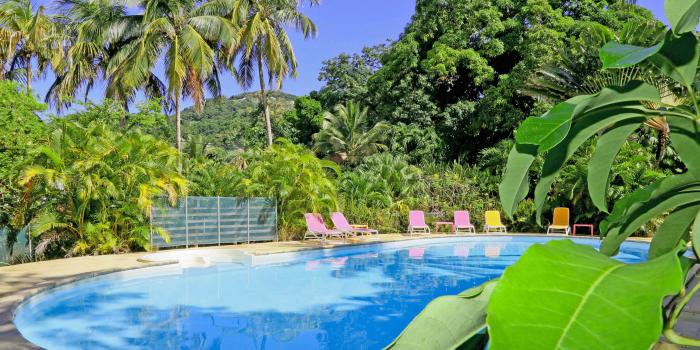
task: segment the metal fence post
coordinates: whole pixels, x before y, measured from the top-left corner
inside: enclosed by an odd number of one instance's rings
[[[221,243],[221,235],[220,208],[220,198],[221,197],[217,196],[217,219],[218,239],[218,244],[220,247]]]
[[[153,206],[150,211],[149,222],[149,240],[151,248],[152,250],[153,248],[153,221],[154,211]]]
[[[248,213],[246,217],[246,231],[248,234],[248,244],[250,244],[250,199],[249,197],[246,201],[246,202],[248,205]]]
[[[186,244],[186,248],[189,248],[189,219],[188,214],[188,197],[185,197],[185,228]]]
[[[274,203],[275,209],[274,207],[275,213],[275,240],[276,242],[279,241],[278,222],[278,212],[277,201],[277,197],[274,197]]]
[[[33,258],[32,238],[31,235],[31,225],[27,225],[27,236],[29,248],[29,253],[30,261],[34,261]]]

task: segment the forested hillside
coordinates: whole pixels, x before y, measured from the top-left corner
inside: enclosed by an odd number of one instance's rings
[[[198,135],[203,136],[210,145],[229,150],[233,150],[265,145],[265,138],[264,121],[261,116],[259,92],[250,92],[232,96],[231,98],[219,97],[207,100],[201,113],[197,113],[193,107],[185,109],[182,113],[183,129],[185,138]],[[269,96],[271,114],[274,126],[284,122],[284,114],[293,110],[296,96],[278,91],[272,91]]]

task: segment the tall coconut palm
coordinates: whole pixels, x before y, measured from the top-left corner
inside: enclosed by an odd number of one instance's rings
[[[111,79],[106,70],[109,62],[123,44],[137,39],[142,21],[142,15],[129,15],[125,3],[121,0],[58,0],[59,8],[68,20],[68,25],[63,30],[69,34],[69,47],[66,58],[56,70],[56,77],[46,96],[46,102],[53,104],[59,111],[70,104],[77,93],[83,88],[84,100],[98,79],[103,79],[112,87],[118,87],[107,91],[105,97],[119,101],[126,110],[135,92],[127,90],[126,86],[108,83]],[[152,73],[142,86],[149,98],[165,96],[165,85]]]
[[[268,145],[272,146],[273,138],[270,113],[266,86],[277,89],[281,89],[283,81],[288,76],[297,77],[297,61],[291,41],[287,34],[286,27],[292,27],[301,32],[306,39],[316,35],[317,29],[313,21],[301,12],[300,7],[307,3],[312,6],[318,4],[320,0],[221,0],[221,8],[226,10],[233,23],[241,28],[239,43],[234,52],[227,57],[229,65],[235,57],[239,60],[235,75],[240,85],[246,88],[251,87],[254,81],[254,71],[257,70],[257,77],[260,88],[261,105],[266,126]]]
[[[125,43],[110,61],[107,71],[111,78],[107,91],[115,91],[126,86],[130,91],[140,86],[150,78],[159,63],[163,62],[167,83],[167,95],[174,100],[176,131],[176,142],[178,150],[182,152],[181,113],[181,97],[189,97],[193,99],[196,110],[201,112],[205,101],[204,87],[218,87],[218,84],[207,84],[209,80],[218,78],[215,62],[215,53],[213,48],[217,45],[224,47],[235,47],[237,32],[230,21],[220,16],[204,13],[195,0],[143,0],[140,4],[144,11],[136,40]],[[209,91],[216,94],[220,91]]]
[[[382,143],[386,136],[389,126],[386,122],[380,122],[372,126],[369,125],[367,116],[368,108],[364,108],[354,101],[350,101],[345,105],[337,105],[334,113],[326,112],[321,131],[313,135],[316,150],[323,153],[329,154],[331,158],[338,163],[346,163],[355,164],[363,157],[386,150],[387,146]]]
[[[32,61],[35,59],[39,75],[51,64],[58,65],[63,55],[63,37],[60,30],[57,16],[46,15],[44,6],[38,6],[35,10],[29,0],[6,0],[0,2],[0,43],[0,64],[2,73],[7,68],[6,75],[14,79],[24,80],[29,92],[33,77]]]

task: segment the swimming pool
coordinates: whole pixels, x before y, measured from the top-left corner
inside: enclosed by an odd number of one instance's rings
[[[386,345],[435,297],[459,292],[497,277],[532,244],[545,242],[553,238],[521,236],[441,238],[378,244],[266,257],[264,264],[218,263],[210,266],[186,268],[176,265],[139,269],[89,279],[42,293],[26,301],[17,311],[15,322],[18,329],[29,341],[48,349],[327,349],[377,349]],[[647,244],[626,242],[617,258],[630,263],[646,260]],[[597,246],[598,240],[574,239],[578,243]]]

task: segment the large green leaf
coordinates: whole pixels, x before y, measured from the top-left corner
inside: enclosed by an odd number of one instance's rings
[[[656,54],[662,47],[663,43],[660,43],[651,47],[642,47],[631,45],[621,44],[613,42],[610,42],[599,49],[599,56],[603,64],[603,69],[618,68],[626,68],[637,64]]]
[[[694,120],[687,118],[676,116],[670,116],[666,118],[670,128],[670,135],[672,146],[688,169],[692,173],[698,178],[700,178],[700,121]]]
[[[700,211],[698,211],[693,225],[691,239],[694,251],[696,257],[700,257]]]
[[[512,266],[507,268],[494,291],[487,309],[487,322],[491,339],[489,350],[539,349],[567,349],[576,350],[605,349],[630,350],[649,349],[658,339],[662,331],[662,302],[665,296],[679,293],[683,285],[683,277],[680,262],[675,252],[644,263],[628,265],[600,254],[591,246],[578,245],[568,240],[550,242],[544,245],[534,245]]]
[[[664,7],[665,13],[674,33],[678,34],[695,31],[699,23],[700,11],[700,0],[666,0]]]
[[[558,104],[547,113],[541,117],[531,117],[525,120],[522,125],[518,128],[516,135],[516,142],[520,144],[530,144],[539,145],[539,151],[543,152],[557,145],[568,133],[576,106],[571,100]]]
[[[542,214],[547,197],[549,191],[553,182],[561,171],[565,163],[586,140],[592,137],[609,125],[618,125],[624,121],[640,124],[647,118],[640,116],[640,111],[629,108],[609,108],[585,114],[574,124],[566,138],[556,147],[548,152],[544,163],[540,179],[535,189],[535,203],[537,210],[537,222],[540,223]]]
[[[435,299],[422,311],[386,349],[401,350],[405,349],[420,350],[441,350],[458,349],[462,350],[477,349],[480,341],[468,342],[486,327],[486,306],[498,280],[493,280],[482,285],[465,291],[455,296],[444,296]],[[470,343],[475,347],[465,347]]]
[[[700,58],[700,48],[695,34],[691,31],[680,36],[675,36],[672,32],[668,32],[661,48],[659,52],[650,57],[650,62],[656,66],[667,75],[685,86],[693,86],[695,79],[698,66],[698,61]]]
[[[526,196],[528,170],[535,158],[533,148],[517,149],[525,145],[537,145],[540,153],[557,146],[551,152],[549,170],[542,174],[549,176],[543,185],[539,185],[542,201],[557,173],[555,167],[570,157],[583,141],[609,125],[630,117],[644,115],[646,110],[638,101],[660,101],[658,90],[651,85],[638,81],[633,81],[622,87],[613,87],[602,90],[598,95],[580,96],[558,105],[543,117],[535,118],[528,118],[518,130],[515,137],[519,145],[511,151],[503,180],[499,188],[499,192],[504,210],[510,216],[517,206],[518,202]],[[584,128],[587,132],[582,135],[576,135]],[[572,121],[575,123],[574,130],[570,130]],[[564,145],[559,145],[564,140]]]
[[[601,136],[598,139],[595,151],[589,163],[587,176],[588,190],[592,201],[597,208],[606,213],[608,209],[606,198],[607,189],[609,184],[610,170],[615,158],[622,146],[626,143],[628,136],[632,133],[639,127],[640,121],[636,119],[632,118],[617,123]]]
[[[695,178],[689,173],[669,176],[645,188],[627,195],[616,203],[612,212],[601,225],[601,231],[605,233],[605,238],[601,245],[601,252],[608,255],[615,255],[618,251],[620,244],[641,226],[650,220],[678,207],[694,204],[700,204],[700,180]]]
[[[595,95],[584,95],[574,97],[557,105],[542,117],[530,117],[519,127],[516,136],[517,143],[539,145],[538,152],[544,152],[553,148],[566,137],[573,121],[587,113],[606,107],[628,103],[636,106],[641,101],[649,101],[660,102],[660,96],[658,90],[652,85],[639,81],[631,81],[623,87],[615,86],[605,88]]]
[[[516,144],[512,149],[508,158],[506,170],[503,176],[503,180],[499,186],[499,195],[505,213],[510,217],[517,207],[518,203],[526,197],[529,190],[529,185],[528,172],[537,154],[537,147],[533,145],[521,144]]]
[[[689,242],[689,229],[700,209],[700,205],[691,205],[682,207],[676,209],[665,219],[663,223],[655,233],[650,246],[648,254],[649,260],[663,255],[675,249],[681,241]]]

